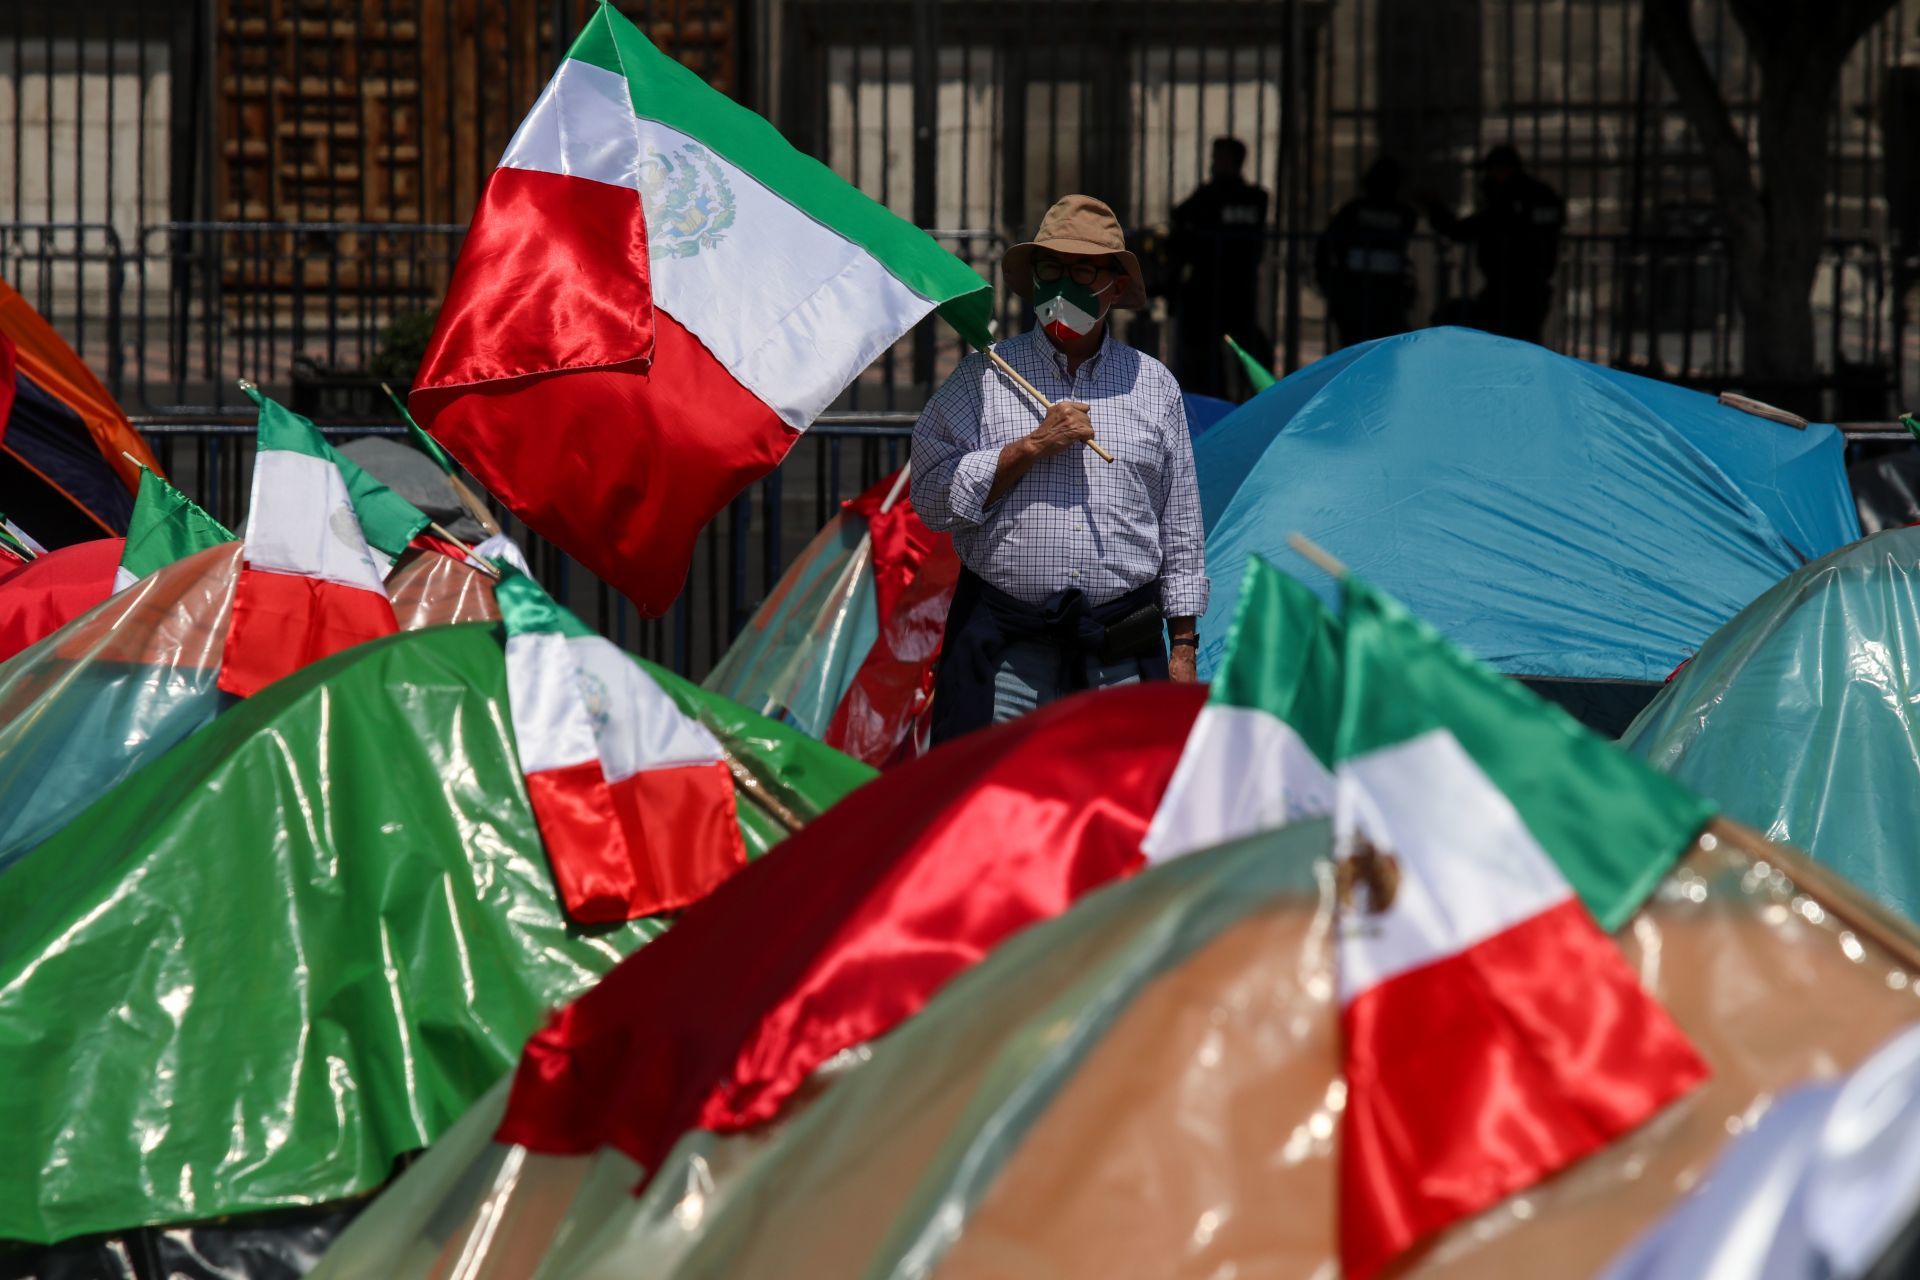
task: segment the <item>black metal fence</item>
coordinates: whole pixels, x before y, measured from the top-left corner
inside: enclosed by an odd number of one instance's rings
[[[1567,199],[1568,233],[1549,344],[1690,379],[1742,379],[1734,309],[1703,159],[1639,33],[1640,0],[639,0],[618,2],[655,40],[771,119],[850,181],[923,226],[955,228],[949,243],[990,275],[997,248],[1025,235],[1054,195],[1076,187],[1106,196],[1132,228],[1165,227],[1179,201],[1205,181],[1213,136],[1245,141],[1248,179],[1273,195],[1257,305],[1285,368],[1298,367],[1328,347],[1326,307],[1311,281],[1312,239],[1378,153],[1399,155],[1416,185],[1446,203],[1470,203],[1472,159],[1492,142],[1512,142]],[[234,376],[281,388],[347,371],[403,371],[446,281],[463,226],[491,165],[592,3],[588,0],[21,0],[0,12],[0,269],[57,323],[136,412],[216,411],[231,405]],[[1886,18],[1855,51],[1833,105],[1828,186],[1832,247],[1816,295],[1828,385],[1920,394],[1920,352],[1902,319],[1920,218],[1920,132],[1899,115],[1920,84],[1920,0],[1892,0]],[[849,401],[858,408],[912,408],[958,348],[932,324],[860,381]],[[1695,25],[1738,122],[1753,116],[1757,75],[1722,0],[1694,0]],[[1449,251],[1425,258],[1420,319],[1468,284],[1463,258]],[[1165,355],[1177,320],[1158,299],[1137,332]]]

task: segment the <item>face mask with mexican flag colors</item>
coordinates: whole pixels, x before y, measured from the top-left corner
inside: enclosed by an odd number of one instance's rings
[[[1365,1280],[1421,1239],[1545,1178],[1639,1125],[1705,1077],[1706,1067],[1663,1008],[1646,994],[1605,931],[1621,927],[1712,815],[1707,805],[1519,686],[1470,660],[1392,601],[1350,577],[1344,585],[1345,619],[1335,620],[1308,589],[1257,559],[1250,564],[1224,662],[1145,842],[1151,859],[1164,859],[1331,807],[1339,836],[1340,921],[1337,948],[1347,1100],[1342,1124],[1339,1235],[1344,1275]]]
[[[1034,298],[1037,318],[1048,333],[1056,339],[1063,342],[1090,333],[1098,323],[1103,313],[1097,292],[1064,276],[1058,281],[1035,281]]]

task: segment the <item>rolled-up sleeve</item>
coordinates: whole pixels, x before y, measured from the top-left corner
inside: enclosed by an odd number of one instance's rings
[[[916,423],[912,440],[910,493],[915,510],[930,529],[942,532],[980,524],[997,467],[998,449],[980,448],[982,399],[978,356],[969,356],[930,399]]]
[[[1207,609],[1211,585],[1205,571],[1203,522],[1191,441],[1183,401],[1176,389],[1162,419],[1162,435],[1170,465],[1166,468],[1159,523],[1162,554],[1161,573],[1161,607],[1167,617],[1203,616]]]

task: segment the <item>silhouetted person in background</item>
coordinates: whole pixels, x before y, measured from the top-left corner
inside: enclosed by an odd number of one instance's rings
[[[1269,199],[1268,192],[1244,180],[1247,146],[1237,138],[1221,137],[1212,142],[1210,179],[1174,209],[1171,253],[1176,280],[1172,296],[1178,328],[1176,367],[1184,390],[1220,397],[1226,395],[1228,355],[1222,338],[1230,335],[1265,365],[1272,365],[1272,343],[1258,323],[1259,266],[1264,253]]]
[[[1462,313],[1435,317],[1446,322],[1461,322],[1498,334],[1539,343],[1549,310],[1564,215],[1563,199],[1552,188],[1527,174],[1516,148],[1502,144],[1491,149],[1480,163],[1480,208],[1463,219],[1436,200],[1429,202],[1428,214],[1437,232],[1473,246],[1475,259],[1486,284]]]
[[[1415,294],[1407,246],[1418,222],[1418,210],[1401,196],[1402,171],[1395,160],[1382,156],[1362,175],[1361,194],[1340,206],[1316,245],[1315,280],[1327,302],[1342,347],[1411,329],[1409,313]]]

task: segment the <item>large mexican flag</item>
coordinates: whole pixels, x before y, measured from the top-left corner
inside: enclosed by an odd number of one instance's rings
[[[1710,807],[1518,685],[1481,666],[1366,584],[1346,579],[1344,618],[1335,621],[1305,588],[1257,558],[1250,565],[1223,666],[1155,820],[1149,846],[1159,860],[1331,808],[1340,838],[1341,919],[1337,945],[1347,1099],[1341,1134],[1341,1249],[1344,1274],[1364,1280],[1420,1239],[1546,1177],[1634,1128],[1704,1077],[1705,1066],[1663,1009],[1645,993],[1604,930],[1621,927],[1711,816]]]
[[[735,494],[778,464],[802,431],[886,348],[935,308],[975,345],[986,343],[991,286],[937,243],[789,145],[767,122],[719,93],[658,49],[611,6],[598,8],[508,147],[477,209],[411,401],[424,426],[518,515],[651,613],[664,612],[683,584],[697,531]]]

